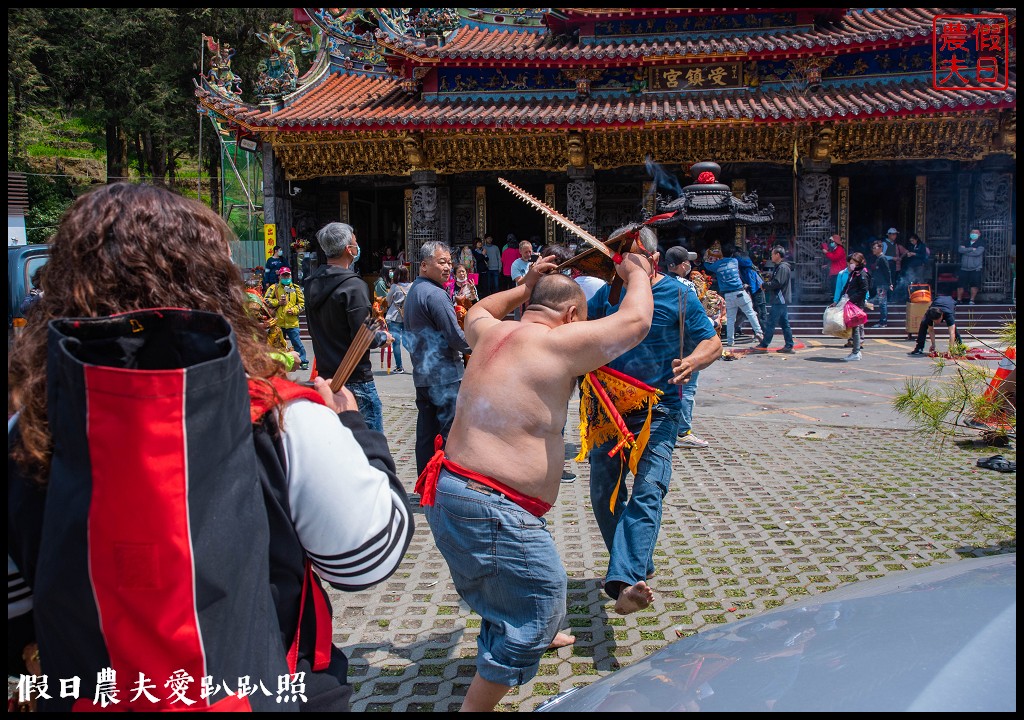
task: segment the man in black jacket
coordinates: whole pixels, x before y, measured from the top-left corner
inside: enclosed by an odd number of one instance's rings
[[[444,287],[452,272],[451,252],[448,246],[438,240],[423,243],[419,251],[419,275],[410,287],[404,307],[404,339],[413,363],[413,378],[416,391],[417,420],[416,441],[417,477],[422,473],[435,451],[434,442],[437,435],[446,440],[455,416],[456,401],[464,371],[463,355],[469,355],[470,349],[463,331],[458,324],[451,299]]]
[[[360,327],[369,316],[371,308],[368,286],[352,268],[353,263],[359,258],[360,250],[353,228],[345,223],[331,222],[317,233],[317,239],[327,258],[326,264],[318,267],[305,282],[306,311],[318,374],[329,380],[333,377]],[[353,394],[368,427],[383,433],[382,405],[373,378],[368,349],[345,384]],[[390,333],[377,330],[369,349],[378,348],[392,341]]]
[[[792,267],[785,259],[785,249],[781,246],[774,246],[771,253],[771,259],[774,265],[769,276],[764,285],[764,289],[769,304],[767,325],[762,342],[752,349],[756,352],[767,352],[777,325],[781,325],[785,342],[784,347],[779,350],[780,353],[790,354],[794,353],[794,340],[788,316],[788,305],[792,302],[791,285]]]
[[[888,293],[893,290],[894,282],[889,261],[884,254],[884,244],[880,241],[875,241],[871,246],[872,257],[868,265],[876,302],[879,308],[879,320],[869,327],[874,328],[887,328],[888,306]]]

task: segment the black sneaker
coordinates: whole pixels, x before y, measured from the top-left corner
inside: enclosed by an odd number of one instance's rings
[[[916,349],[911,352],[907,354],[911,356],[920,357],[925,356],[925,354],[922,349]]]
[[[561,478],[561,483],[571,483],[576,479],[577,475],[567,470],[563,470]]]
[[[796,350],[792,347],[784,347],[777,351],[783,354],[795,354]]]
[[[304,370],[309,369],[310,365],[309,361],[304,361],[300,363],[300,369]]]

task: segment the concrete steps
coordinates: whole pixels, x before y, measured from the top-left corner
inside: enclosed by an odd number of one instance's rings
[[[981,338],[992,338],[996,336],[1004,323],[1016,318],[1016,306],[1003,304],[989,304],[972,306],[964,304],[957,307],[958,330],[966,337],[970,335]],[[820,336],[825,304],[792,305],[789,312],[789,319],[795,335],[805,337]],[[911,336],[916,337],[917,327],[908,329],[906,325],[907,306],[903,304],[896,305],[890,304],[888,308],[889,314],[886,328],[868,328],[868,335],[878,338],[901,339]],[[869,326],[878,320],[878,309],[868,312]]]

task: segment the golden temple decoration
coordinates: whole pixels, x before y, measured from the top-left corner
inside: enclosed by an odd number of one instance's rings
[[[568,154],[569,166],[576,168],[582,168],[587,165],[586,144],[586,139],[584,133],[577,131],[569,132],[568,141]]]
[[[482,239],[487,235],[487,190],[486,186],[477,186],[475,190],[475,202],[476,236]]]
[[[415,170],[430,170],[444,174],[478,171],[555,170],[592,165],[598,170],[643,165],[648,155],[660,163],[692,162],[696,158],[713,157],[720,162],[792,164],[795,146],[802,158],[829,157],[833,165],[870,160],[903,160],[926,159],[976,160],[995,152],[1015,152],[1015,114],[959,116],[834,120],[828,124],[703,122],[698,124],[659,124],[640,128],[536,132],[514,131],[460,131],[451,133],[379,131],[362,133],[263,133],[263,142],[271,142],[289,180],[348,175],[406,175]]]

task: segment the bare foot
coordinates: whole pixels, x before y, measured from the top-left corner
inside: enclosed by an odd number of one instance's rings
[[[566,634],[562,632],[558,632],[547,649],[551,650],[569,646],[573,644],[576,640],[575,636]]]
[[[622,589],[613,609],[617,614],[626,615],[648,607],[653,600],[654,593],[652,589],[647,585],[645,581],[640,581],[633,585]]]

